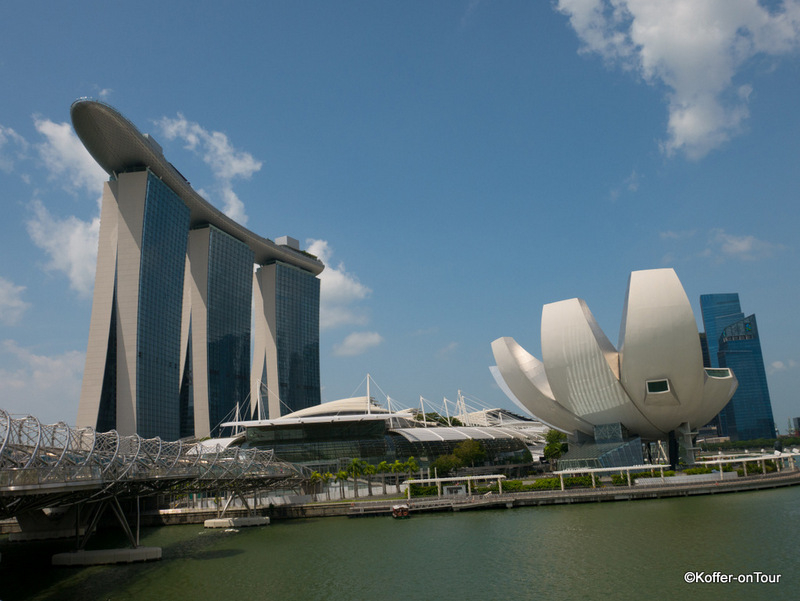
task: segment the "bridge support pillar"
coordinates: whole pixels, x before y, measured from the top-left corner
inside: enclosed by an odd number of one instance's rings
[[[37,540],[45,540],[72,537],[76,535],[76,526],[81,536],[85,534],[86,524],[76,525],[76,507],[67,508],[51,508],[39,509],[21,512],[15,516],[20,527],[20,532],[9,533],[9,541],[22,542]]]

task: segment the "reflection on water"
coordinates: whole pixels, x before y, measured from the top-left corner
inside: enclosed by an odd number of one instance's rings
[[[19,546],[0,541],[0,600],[29,599],[49,600],[140,599],[182,600],[259,599],[280,601],[307,600],[528,599],[635,599],[680,596],[683,600],[719,596],[729,599],[795,599],[797,590],[795,539],[800,527],[800,486],[785,489],[691,498],[420,515],[402,521],[389,518],[339,518],[278,522],[266,527],[229,532],[204,530],[201,526],[177,526],[143,531],[142,545],[163,547],[163,561],[145,564],[84,568],[43,568],[35,579],[25,583],[20,567],[48,561],[51,548]],[[781,584],[685,584],[684,572],[695,571],[747,574],[757,571],[782,574]]]

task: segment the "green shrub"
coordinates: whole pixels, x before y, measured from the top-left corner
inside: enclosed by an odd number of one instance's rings
[[[688,468],[684,470],[684,475],[688,475],[709,474],[713,472],[712,468],[705,466],[707,467],[702,467]]]
[[[530,486],[530,490],[549,490],[560,489],[560,479],[557,477],[549,477],[547,478],[541,478],[534,481]]]
[[[565,488],[574,487],[592,487],[592,475],[585,475],[583,476],[577,476],[564,478],[564,482]],[[595,482],[598,480],[595,478]]]
[[[438,496],[438,487],[435,485],[426,486],[411,484],[411,497],[422,496]]]
[[[526,487],[521,480],[507,480],[502,483],[504,492],[519,492],[523,491]]]

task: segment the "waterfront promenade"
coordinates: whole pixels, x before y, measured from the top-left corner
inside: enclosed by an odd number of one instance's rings
[[[250,509],[253,513],[269,517],[273,520],[315,518],[339,516],[359,517],[391,515],[391,506],[400,503],[408,504],[412,515],[416,513],[468,511],[487,509],[508,509],[522,507],[643,500],[744,492],[800,485],[800,470],[785,470],[781,472],[722,480],[715,480],[682,478],[673,484],[668,477],[663,485],[649,482],[645,485],[619,486],[607,485],[596,488],[572,488],[564,490],[550,490],[477,495],[456,495],[441,497],[412,497],[410,501],[401,493],[384,497],[375,496],[331,501],[317,499],[326,495],[308,495],[291,497],[289,503],[262,505]],[[198,523],[217,516],[219,512],[213,507],[200,507],[154,511],[142,514],[142,525],[164,525]],[[247,516],[247,508],[230,506],[225,513],[229,516]]]

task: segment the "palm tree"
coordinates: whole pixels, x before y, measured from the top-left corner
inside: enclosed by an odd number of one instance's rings
[[[312,486],[311,490],[316,494],[318,485],[322,480],[322,475],[317,471],[312,471],[309,477],[309,480]]]
[[[415,472],[419,471],[419,466],[413,456],[412,456],[403,464],[405,468],[405,471],[408,475],[409,480]]]
[[[364,463],[362,471],[367,478],[368,492],[368,496],[373,496],[371,484],[371,477],[377,473],[377,468],[373,465],[368,463]]]
[[[327,500],[330,501],[330,488],[327,483],[335,477],[331,472],[326,472],[321,475],[321,479],[325,488]]]
[[[386,496],[387,494],[386,483],[386,479],[385,474],[391,471],[391,466],[388,462],[384,460],[377,465],[377,470],[381,475],[383,495]]]
[[[366,462],[365,462],[359,458],[353,458],[347,469],[348,473],[352,475],[354,483],[354,498],[359,498],[358,487],[358,478],[363,472]]]
[[[393,474],[396,474],[395,479],[395,484],[398,488],[399,493],[399,477],[397,474],[405,473],[405,464],[396,459],[394,463],[390,466]]]
[[[349,473],[345,470],[341,470],[336,473],[335,477],[336,481],[340,483],[340,497],[342,500],[345,499],[344,484],[349,478]]]

